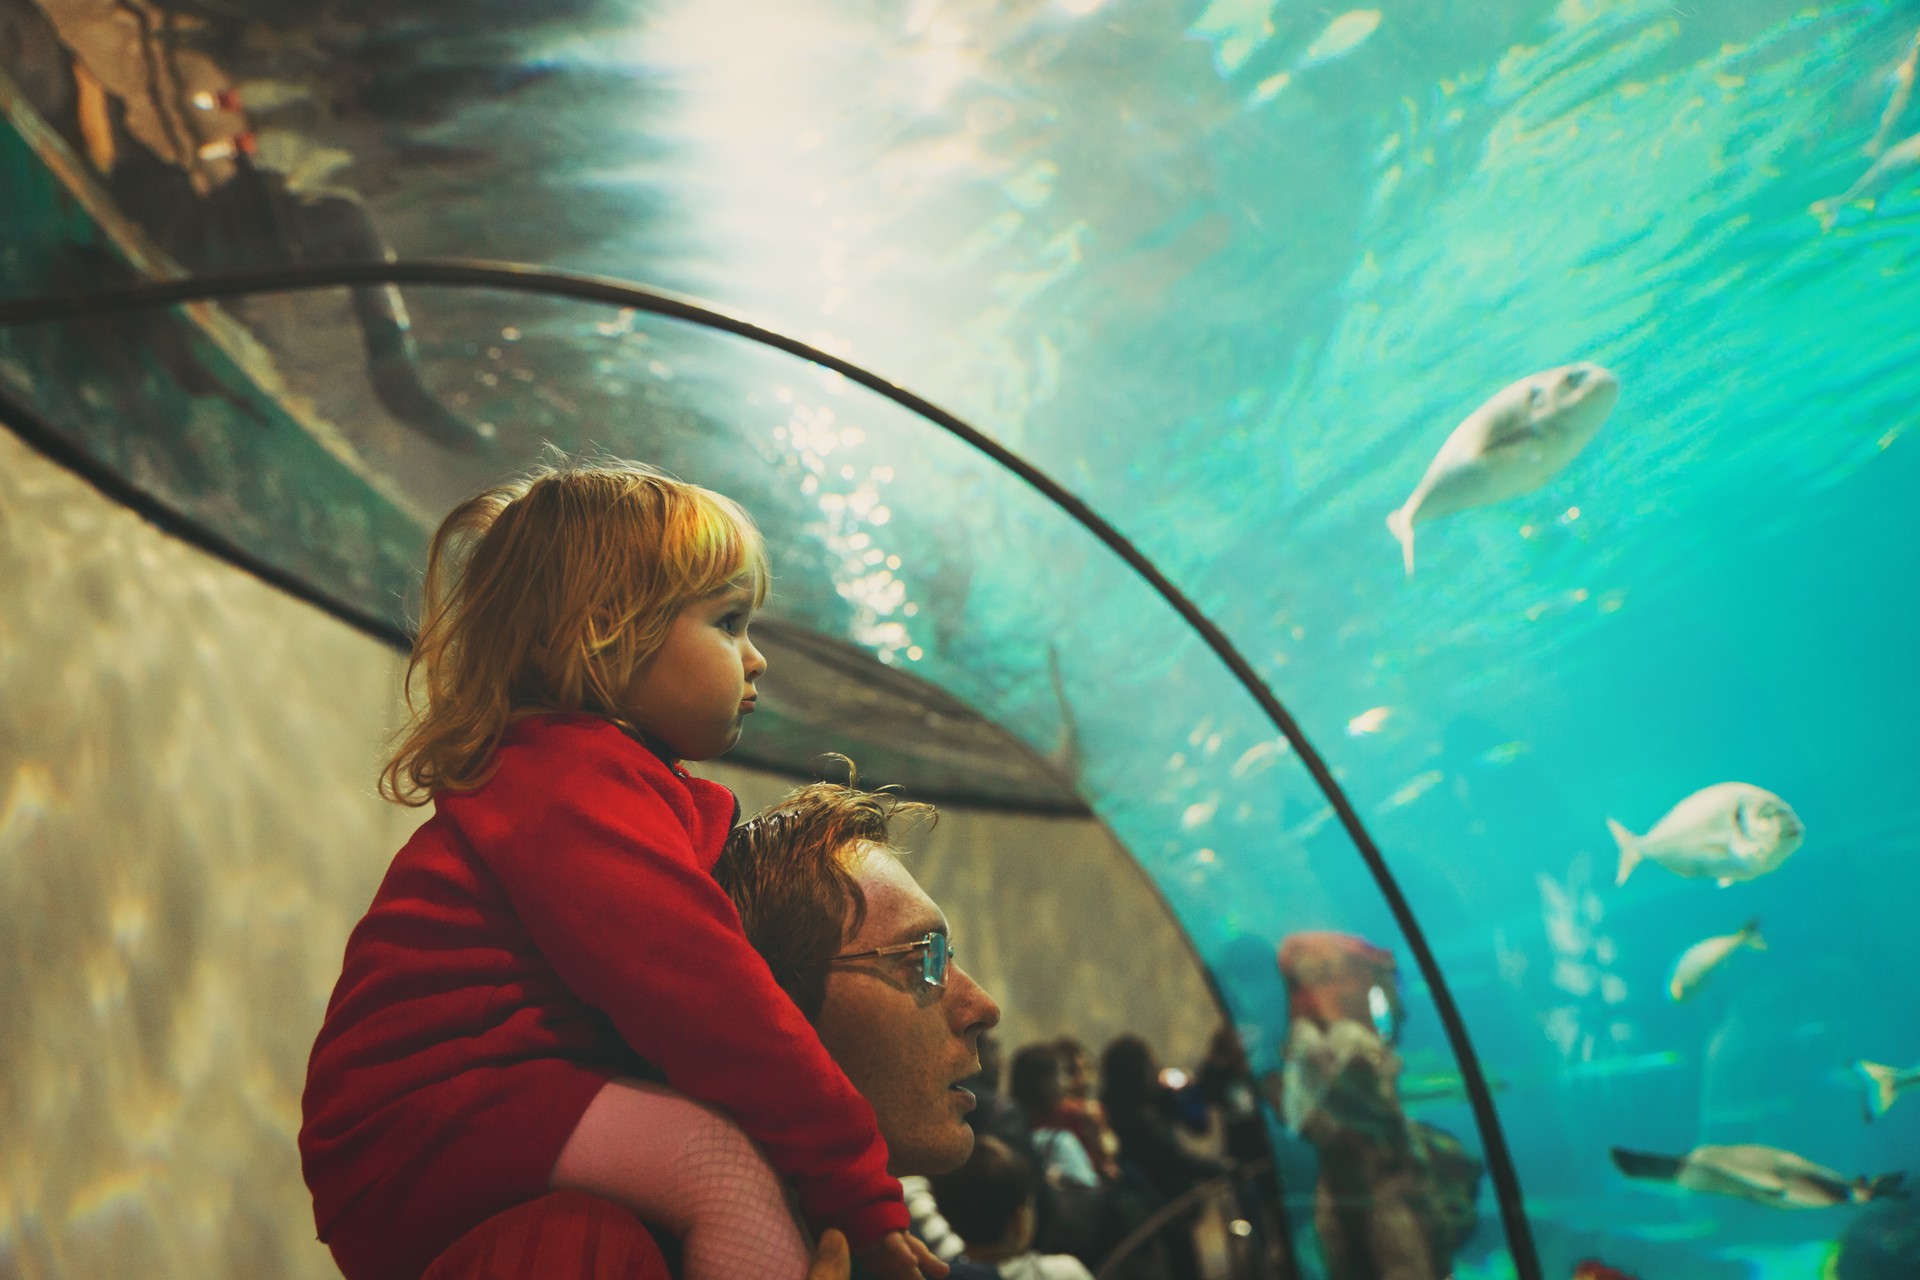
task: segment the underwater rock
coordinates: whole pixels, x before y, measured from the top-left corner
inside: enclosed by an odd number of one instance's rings
[[[1910,1197],[1881,1200],[1857,1216],[1843,1233],[1827,1274],[1829,1280],[1911,1280],[1920,1274],[1920,1199]]]

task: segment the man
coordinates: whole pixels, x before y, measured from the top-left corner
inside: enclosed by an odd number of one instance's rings
[[[895,1176],[944,1174],[962,1165],[975,1142],[966,1120],[974,1099],[960,1084],[979,1070],[978,1038],[999,1021],[998,1005],[954,961],[946,917],[902,865],[889,839],[893,819],[930,814],[930,808],[827,783],[801,789],[734,831],[713,875],[738,907],[747,936],[859,1092],[873,1105]],[[436,1280],[491,1274],[511,1237],[511,1255],[524,1265],[507,1274],[575,1279],[662,1275],[659,1262],[607,1271],[608,1236],[632,1235],[620,1210],[577,1196],[546,1198],[496,1216],[454,1245],[422,1278]],[[845,1247],[832,1232],[817,1257],[811,1280],[846,1276]],[[563,1258],[590,1255],[604,1260],[574,1271]],[[555,1204],[564,1204],[569,1226],[555,1231]]]
[[[830,784],[805,787],[735,830],[713,874],[740,910],[748,940],[767,960],[775,978],[819,1031],[824,1046],[875,1110],[890,1152],[889,1170],[896,1175],[945,1173],[966,1161],[974,1138],[965,1118],[974,1101],[960,1083],[978,1070],[977,1039],[1000,1019],[997,1004],[953,962],[947,919],[906,870],[888,839],[893,818],[931,814],[930,808]]]

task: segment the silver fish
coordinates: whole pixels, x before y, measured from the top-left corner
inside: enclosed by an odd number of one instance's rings
[[[1862,1060],[1856,1063],[1856,1070],[1866,1087],[1866,1103],[1869,1121],[1883,1116],[1906,1091],[1920,1085],[1920,1065],[1903,1070],[1883,1064]]]
[[[1644,836],[1637,836],[1611,817],[1606,821],[1621,851],[1615,884],[1623,885],[1642,859],[1652,861],[1683,877],[1715,879],[1723,885],[1756,878],[1777,869],[1801,844],[1805,827],[1786,801],[1775,794],[1750,784],[1730,782],[1709,786],[1683,799]]]
[[[1830,231],[1837,222],[1841,208],[1857,201],[1873,201],[1920,164],[1920,133],[1916,133],[1882,153],[1870,168],[1845,192],[1838,196],[1815,202],[1809,210],[1820,221],[1823,231]]]
[[[1582,362],[1533,374],[1502,389],[1465,418],[1446,439],[1407,502],[1387,517],[1387,526],[1402,547],[1407,575],[1414,574],[1414,525],[1519,496],[1542,487],[1570,463],[1599,430],[1619,398],[1620,384],[1615,374],[1597,364]]]
[[[1870,157],[1878,156],[1907,107],[1915,84],[1916,70],[1920,70],[1920,31],[1916,31],[1905,56],[1892,74],[1893,87],[1874,136],[1866,148],[1866,154]]]
[[[1751,921],[1737,933],[1709,938],[1693,945],[1679,958],[1669,984],[1669,993],[1676,1002],[1691,998],[1697,992],[1708,976],[1742,946],[1765,952],[1769,947],[1758,931],[1758,921]]]
[[[1783,1208],[1823,1208],[1853,1201],[1863,1202],[1898,1192],[1905,1176],[1897,1173],[1852,1180],[1791,1152],[1763,1145],[1701,1145],[1682,1157],[1659,1156],[1616,1148],[1611,1151],[1617,1167],[1630,1177],[1671,1182],[1693,1191],[1731,1196]]]

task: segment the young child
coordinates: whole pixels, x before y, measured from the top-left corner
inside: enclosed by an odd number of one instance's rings
[[[709,874],[738,810],[730,791],[686,774],[679,761],[713,759],[736,743],[766,664],[747,632],[768,585],[763,543],[747,515],[728,499],[632,463],[546,469],[468,500],[448,515],[430,546],[422,622],[407,680],[426,695],[382,779],[385,795],[435,810],[399,853],[353,935],[309,1065],[300,1148],[319,1231],[348,1280],[412,1280],[462,1234],[497,1212],[563,1187],[605,1196],[682,1237],[685,1280],[800,1280],[810,1255],[785,1201],[784,1175],[813,1226],[843,1231],[866,1267],[891,1280],[943,1275],[946,1268],[903,1232],[908,1218],[873,1115],[744,938],[736,911]]]
[[[1032,1250],[1039,1178],[1032,1163],[995,1137],[981,1134],[967,1162],[957,1171],[930,1179],[934,1197],[942,1215],[967,1244],[964,1252],[952,1271],[952,1280],[1092,1280],[1085,1265],[1070,1255],[1043,1255]]]

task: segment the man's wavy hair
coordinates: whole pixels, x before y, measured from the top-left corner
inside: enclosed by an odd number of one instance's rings
[[[406,694],[411,717],[381,778],[381,794],[406,805],[424,805],[436,792],[472,789],[489,777],[495,750],[510,724],[531,714],[586,711],[632,730],[636,685],[681,607],[731,586],[751,585],[756,606],[764,600],[769,573],[763,540],[749,516],[732,500],[635,462],[598,459],[545,466],[465,500],[446,517],[430,544],[418,635],[407,671]]]
[[[863,791],[852,785],[817,783],[795,790],[773,806],[734,828],[712,874],[738,908],[749,943],[765,958],[777,982],[810,1021],[817,1020],[823,1005],[831,959],[864,922],[867,902],[855,876],[853,856],[860,845],[874,845],[893,853],[892,825],[900,817],[930,825],[936,817],[932,806],[902,800],[890,793]]]

